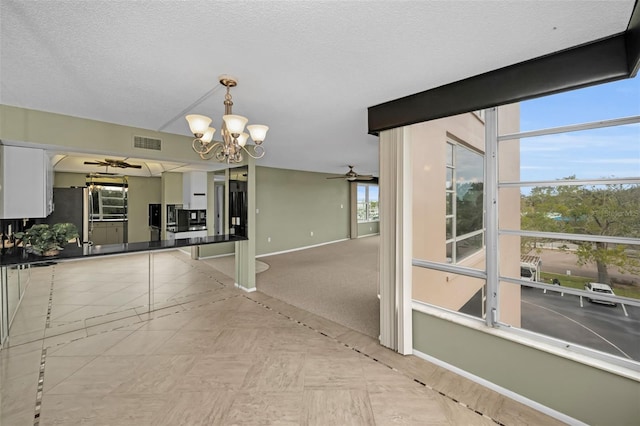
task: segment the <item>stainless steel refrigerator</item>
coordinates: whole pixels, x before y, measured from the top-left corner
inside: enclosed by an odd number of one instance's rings
[[[86,187],[72,187],[70,188],[54,188],[53,193],[54,211],[47,217],[46,222],[50,224],[65,222],[69,222],[75,224],[82,239],[81,243],[88,243],[90,240],[90,210],[89,189]]]

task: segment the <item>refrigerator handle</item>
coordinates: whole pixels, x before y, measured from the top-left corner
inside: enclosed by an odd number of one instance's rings
[[[91,196],[90,191],[88,187],[83,187],[83,208],[82,241],[83,244],[90,244],[89,237],[90,231],[89,227],[91,203]]]

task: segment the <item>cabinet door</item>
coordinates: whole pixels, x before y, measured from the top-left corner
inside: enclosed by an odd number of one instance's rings
[[[53,181],[49,177],[51,169],[50,159],[46,151],[39,149],[10,146],[2,146],[2,206],[0,218],[8,219],[43,218],[52,212],[52,191]]]
[[[107,239],[109,244],[119,244],[123,243],[123,230],[124,228],[122,224],[116,223],[110,223],[108,229]]]
[[[94,245],[101,245],[108,244],[107,231],[108,230],[105,223],[99,223],[93,222],[93,228],[91,233],[90,238]]]

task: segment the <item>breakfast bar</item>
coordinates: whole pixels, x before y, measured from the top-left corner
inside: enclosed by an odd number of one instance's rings
[[[111,312],[107,315],[93,311],[90,315],[98,315],[106,322],[111,321],[113,317],[126,315],[125,310],[133,314],[152,311],[161,306],[167,306],[167,301],[154,300],[154,255],[177,250],[191,248],[192,259],[197,259],[198,248],[205,245],[247,241],[246,237],[238,235],[219,235],[213,236],[142,242],[99,245],[85,244],[81,246],[70,243],[54,256],[42,256],[34,254],[22,247],[3,248],[0,253],[0,347],[7,342],[15,318],[31,279],[33,268],[46,267],[73,261],[83,261],[106,259],[121,259],[119,265],[131,265],[135,258],[136,268],[135,278],[130,274],[124,281],[130,281],[137,289],[147,287],[147,290],[140,294],[141,301],[135,305],[135,309],[122,308],[117,312]],[[100,281],[108,271],[102,269],[109,268],[100,266],[95,272],[96,282]],[[146,252],[147,258],[133,257],[129,260],[127,255],[145,255]],[[143,278],[143,282],[134,283],[137,278]],[[64,328],[73,328],[74,324],[69,324]],[[115,284],[122,285],[117,279]],[[12,331],[10,340],[14,340]]]

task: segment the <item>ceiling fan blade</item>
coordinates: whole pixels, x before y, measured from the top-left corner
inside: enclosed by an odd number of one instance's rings
[[[87,165],[107,165],[106,163],[98,161],[84,161],[84,164]]]
[[[128,163],[126,167],[134,168],[137,169],[141,169],[142,167],[142,165],[138,165],[134,164],[133,165],[129,164]]]

